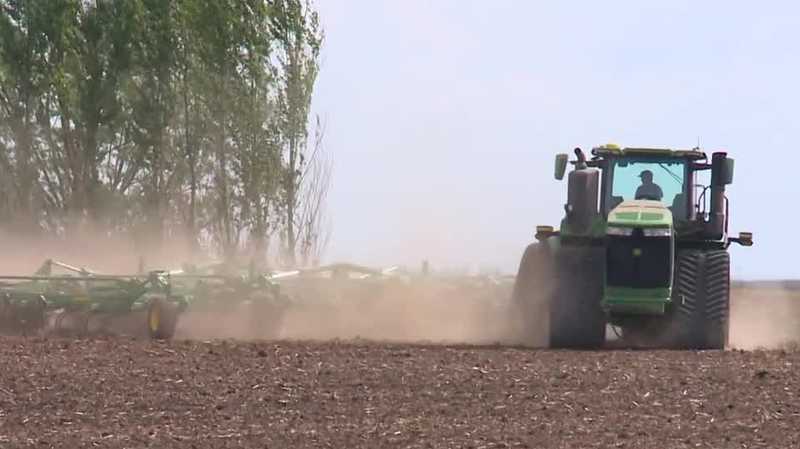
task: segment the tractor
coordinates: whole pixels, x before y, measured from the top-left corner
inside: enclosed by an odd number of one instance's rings
[[[734,161],[724,152],[713,152],[710,159],[701,149],[681,150],[646,148],[621,148],[615,144],[592,148],[589,160],[580,148],[574,148],[575,159],[570,162],[568,154],[557,154],[555,160],[555,178],[562,181],[569,163],[573,166],[567,177],[567,199],[565,213],[558,229],[551,226],[537,226],[534,240],[523,252],[512,294],[514,315],[522,320],[520,330],[527,343],[555,348],[598,348],[606,345],[608,329],[612,329],[619,341],[632,344],[680,349],[724,349],[728,342],[730,302],[730,244],[753,246],[752,234],[744,231],[733,237],[728,232],[729,203],[725,187],[732,184]]]

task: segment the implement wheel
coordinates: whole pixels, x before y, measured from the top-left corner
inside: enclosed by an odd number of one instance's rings
[[[8,304],[11,312],[11,325],[13,329],[18,330],[21,334],[26,336],[36,334],[40,332],[45,328],[46,321],[47,303],[43,296],[39,296],[38,298],[24,305],[19,307]]]
[[[175,333],[177,322],[177,311],[175,307],[163,298],[156,298],[151,301],[147,310],[147,328],[150,338],[158,340],[167,340],[172,338]]]

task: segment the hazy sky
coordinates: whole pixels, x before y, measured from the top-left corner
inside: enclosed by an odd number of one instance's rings
[[[674,1],[518,1],[316,0],[327,35],[314,107],[327,124],[326,149],[336,158],[329,206],[334,229],[326,259],[380,265],[415,264],[428,257],[434,266],[487,266],[513,272],[537,224],[557,224],[563,213],[567,185],[552,178],[553,154],[610,142],[626,146],[694,147],[699,140],[705,151],[726,150],[737,160],[734,184],[729,190],[732,232],[752,230],[756,244],[750,248],[732,247],[734,278],[800,278],[800,260],[796,259],[800,194],[800,171],[795,167],[800,123],[800,5],[792,2]]]

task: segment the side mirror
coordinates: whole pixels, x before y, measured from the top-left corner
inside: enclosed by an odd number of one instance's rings
[[[554,174],[556,180],[562,180],[566,171],[568,160],[568,154],[557,154],[555,160],[555,170]]]

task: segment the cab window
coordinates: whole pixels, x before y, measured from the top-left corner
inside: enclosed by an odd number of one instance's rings
[[[687,217],[684,189],[686,170],[686,162],[681,159],[667,159],[659,160],[647,159],[619,158],[612,161],[612,179],[609,205],[607,212],[623,201],[639,199],[656,200],[661,202],[672,210],[673,215],[679,218]]]

